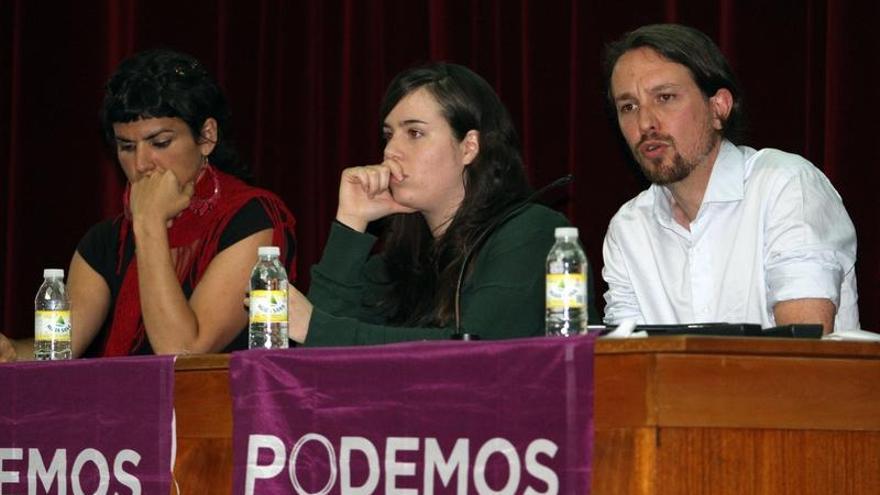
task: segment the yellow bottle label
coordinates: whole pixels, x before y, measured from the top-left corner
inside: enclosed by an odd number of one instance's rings
[[[546,274],[546,307],[549,309],[561,309],[565,308],[580,309],[586,307],[586,276],[583,274]]]
[[[70,310],[64,310],[62,311],[35,311],[35,340],[40,341],[70,341],[71,327]]]
[[[272,323],[287,322],[288,318],[288,306],[287,291],[283,290],[252,290],[250,293],[250,323]]]

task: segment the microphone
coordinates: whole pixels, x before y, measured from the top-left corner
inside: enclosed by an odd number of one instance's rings
[[[542,195],[551,190],[568,184],[574,180],[573,174],[568,174],[553,181],[534,192],[522,201],[515,204],[493,222],[480,234],[464,256],[457,279],[454,302],[455,310],[455,333],[450,337],[454,340],[462,340],[466,341],[479,340],[479,335],[469,333],[461,329],[461,295],[464,276],[471,257],[479,248],[483,242],[492,232],[505,223]]]

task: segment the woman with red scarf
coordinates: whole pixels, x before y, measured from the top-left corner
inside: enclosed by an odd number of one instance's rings
[[[228,138],[228,108],[220,88],[195,58],[165,49],[139,53],[122,62],[108,82],[101,114],[103,131],[129,181],[123,197],[124,213],[93,227],[80,242],[69,266],[68,285],[72,309],[72,344],[74,356],[207,353],[246,347],[247,312],[240,303],[260,245],[280,245],[284,263],[294,277],[294,218],[280,199],[270,192],[247,185],[242,179],[244,172]],[[31,359],[33,341],[10,341],[0,338],[0,360]]]

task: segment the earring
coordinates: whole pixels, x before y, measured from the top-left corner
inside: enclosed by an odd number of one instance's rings
[[[207,165],[208,165],[208,156],[206,155],[201,155],[201,166],[203,167]]]

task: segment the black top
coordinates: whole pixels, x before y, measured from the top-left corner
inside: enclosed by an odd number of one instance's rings
[[[112,324],[114,307],[126,271],[134,256],[134,235],[127,236],[121,269],[117,272],[118,258],[118,246],[121,222],[115,219],[108,219],[93,226],[81,240],[77,247],[78,254],[105,280],[110,290],[111,302],[109,313],[99,332],[84,353],[84,357],[92,357],[100,355]],[[218,253],[241,240],[262,230],[274,228],[270,218],[258,199],[252,199],[247,203],[231,218],[218,243]],[[223,352],[228,352],[248,348],[246,326]],[[140,346],[134,350],[132,354],[154,354],[149,340],[145,338]],[[295,251],[294,239],[287,238],[289,247],[285,267],[293,259]],[[188,299],[194,290],[185,279],[181,288]]]

